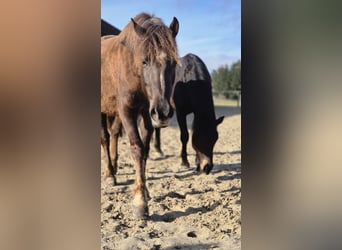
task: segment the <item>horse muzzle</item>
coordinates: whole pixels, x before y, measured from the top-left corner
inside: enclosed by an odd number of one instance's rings
[[[213,168],[213,163],[211,162],[209,162],[206,160],[202,161],[201,163],[197,163],[196,171],[199,172],[200,172],[204,173],[208,175],[211,171]]]
[[[173,112],[169,112],[171,111],[169,110],[173,111],[170,107],[167,109],[160,109],[156,107],[155,107],[150,110],[150,116],[152,121],[152,125],[156,128],[160,128],[167,127],[169,122],[169,118],[172,116]],[[171,115],[169,114],[171,113]]]
[[[165,120],[160,120],[156,121],[152,119],[152,124],[154,128],[164,128],[168,126],[168,123],[169,119]]]

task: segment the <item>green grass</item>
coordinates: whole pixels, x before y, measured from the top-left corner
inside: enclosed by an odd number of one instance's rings
[[[217,106],[224,106],[237,107],[237,100],[228,99],[220,98],[215,98],[214,96],[214,105]]]

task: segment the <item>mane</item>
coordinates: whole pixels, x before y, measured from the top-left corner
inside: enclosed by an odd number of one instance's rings
[[[169,59],[175,61],[179,64],[180,60],[178,54],[176,41],[172,34],[171,30],[165,25],[161,19],[149,14],[145,13],[141,13],[134,18],[134,21],[141,26],[146,29],[146,33],[143,38],[139,37],[134,30],[133,23],[131,22],[128,24],[126,26],[118,36],[121,42],[122,43],[135,53],[144,53],[147,60],[152,61],[159,60],[158,56],[162,50]]]

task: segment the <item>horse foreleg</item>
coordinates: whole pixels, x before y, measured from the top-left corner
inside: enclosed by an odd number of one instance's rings
[[[110,136],[107,129],[107,115],[103,113],[101,113],[101,144],[105,155],[106,161],[106,165],[104,169],[104,177],[105,181],[113,184],[114,185],[116,184],[115,173],[115,171],[110,158],[110,148],[109,150],[110,145],[109,144],[110,140]]]
[[[155,149],[160,155],[161,156],[165,155],[164,154],[161,149],[161,145],[160,132],[161,129],[160,128],[156,128],[154,129],[155,133],[155,137],[154,144]]]
[[[190,165],[187,158],[187,144],[189,137],[186,120],[186,115],[181,114],[178,112],[176,112],[177,116],[177,120],[179,125],[180,131],[180,137],[182,144],[181,156],[182,160],[181,166],[189,167]]]
[[[133,215],[139,219],[148,217],[147,195],[146,180],[144,171],[145,167],[145,161],[144,159],[146,156],[143,143],[139,135],[137,125],[137,116],[133,115],[131,111],[127,111],[125,114],[121,114],[121,121],[124,128],[127,134],[130,144],[131,152],[134,163],[135,168],[136,176],[135,182],[133,190],[133,199],[132,203]]]
[[[146,162],[149,154],[150,144],[151,139],[153,132],[153,128],[150,117],[148,112],[144,112],[142,115],[142,118],[140,124],[140,128],[142,140],[144,147],[144,153],[143,169],[143,173],[145,182],[146,184]],[[150,197],[147,187],[146,190],[147,199],[150,199]]]
[[[149,154],[150,144],[151,139],[153,132],[153,128],[150,117],[148,112],[144,112],[142,115],[142,118],[140,122],[140,126],[141,136],[144,147],[144,163],[146,163]],[[147,164],[144,164],[144,168],[145,166]]]

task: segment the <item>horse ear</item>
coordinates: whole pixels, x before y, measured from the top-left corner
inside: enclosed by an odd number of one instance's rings
[[[216,120],[216,126],[220,125],[219,124],[223,122],[224,116],[222,116],[217,119]]]
[[[138,24],[135,22],[133,18],[131,18],[131,20],[133,23],[134,29],[138,36],[141,37],[145,35],[146,31],[146,29],[142,27]]]
[[[176,37],[177,33],[178,35],[179,27],[179,23],[176,17],[174,17],[169,27],[172,32],[173,37]]]

